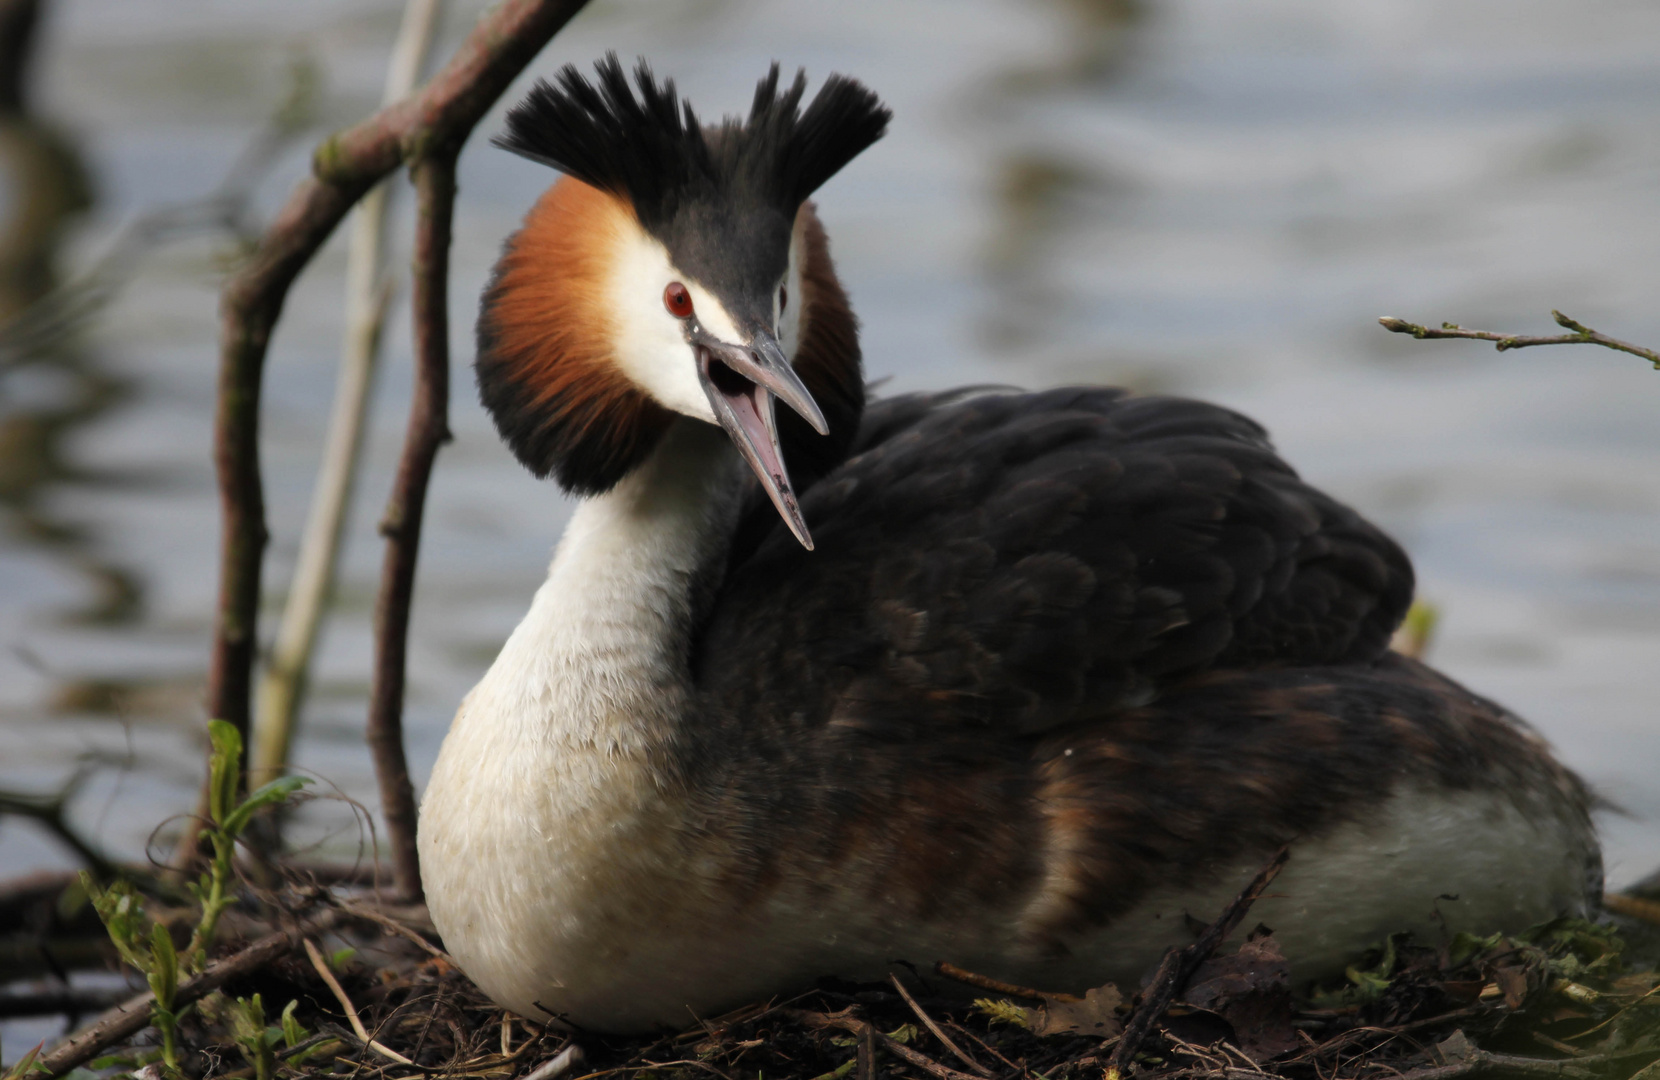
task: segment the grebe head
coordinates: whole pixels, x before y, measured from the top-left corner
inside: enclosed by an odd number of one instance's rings
[[[598,64],[596,83],[567,66],[552,85],[541,81],[510,114],[498,145],[567,173],[546,193],[508,245],[482,303],[477,364],[481,396],[515,455],[538,475],[554,474],[566,489],[589,495],[607,490],[649,454],[675,412],[724,428],[799,541],[812,547],[785,464],[774,401],[781,401],[823,437],[831,429],[798,362],[804,328],[806,239],[817,224],[803,207],[809,194],[883,134],[890,114],[871,92],[853,80],[832,75],[804,111],[805,73],[781,92],[777,64],[758,85],[748,119],[730,118],[706,130],[668,82],[658,83],[642,60],[631,85],[614,53]]]

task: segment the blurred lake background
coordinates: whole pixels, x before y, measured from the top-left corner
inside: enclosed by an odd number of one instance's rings
[[[1377,316],[1548,334],[1553,306],[1624,340],[1660,346],[1660,6],[1646,0],[1256,0],[594,0],[503,100],[569,61],[586,67],[605,50],[648,57],[708,115],[741,110],[769,61],[862,78],[895,108],[891,134],[821,191],[820,208],[863,325],[868,370],[891,391],[989,380],[1039,386],[1086,380],[1205,397],[1256,416],[1302,473],[1386,526],[1415,557],[1420,591],[1443,615],[1430,660],[1530,719],[1621,812],[1602,815],[1611,883],[1629,883],[1660,862],[1660,375],[1634,357],[1576,346],[1499,355],[1475,342],[1416,342],[1379,329]],[[306,129],[254,172],[243,226],[258,227],[306,170],[315,139],[375,108],[402,5],[396,0],[45,0],[27,117],[0,120],[0,321],[115,250],[122,255],[72,329],[0,355],[0,790],[49,793],[81,773],[69,820],[113,856],[140,859],[156,825],[193,805],[202,762],[201,696],[216,585],[218,516],[209,457],[220,279],[240,240],[197,208],[131,232],[144,215],[211,194],[299,84],[311,92]],[[453,288],[454,434],[436,469],[416,597],[407,726],[418,786],[456,707],[529,603],[570,505],[511,461],[476,403],[469,371],[475,299],[501,242],[553,174],[488,146],[499,106],[462,156]],[[336,605],[323,636],[296,758],[322,785],[373,806],[375,789],[361,737],[381,543],[374,532],[402,435],[411,374],[406,291],[397,298]],[[266,577],[268,621],[280,608],[317,462],[341,345],[344,243],[339,235],[293,291],[269,357],[263,439],[272,539]],[[297,839],[332,857],[353,858],[364,836],[347,803],[321,799],[300,813]],[[31,821],[0,818],[0,872],[72,865],[71,854]],[[453,0],[434,56],[446,59],[483,5]],[[400,265],[408,250],[409,202],[402,177],[394,216]]]

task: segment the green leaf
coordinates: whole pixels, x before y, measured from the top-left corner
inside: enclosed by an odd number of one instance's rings
[[[178,982],[178,957],[170,934],[164,924],[156,923],[152,927],[150,948],[152,963],[148,976],[148,981],[155,996],[158,1010],[171,1011]]]
[[[250,998],[237,998],[234,1006],[229,1012],[234,1036],[238,1042],[252,1052],[262,1045],[265,1028],[265,1019],[262,999],[260,994],[256,993]]]
[[[240,767],[242,748],[241,735],[235,726],[226,721],[215,719],[208,724],[212,753],[210,759],[209,814],[213,822],[221,824],[233,806],[240,782]]]
[[[83,884],[112,942],[124,961],[140,972],[149,972],[149,955],[142,942],[144,921],[141,903],[129,882],[119,878],[106,889],[100,889],[89,874],[82,872]]]
[[[264,807],[284,802],[298,790],[311,782],[310,777],[286,776],[267,783],[252,794],[225,817],[221,826],[223,832],[233,838],[239,837],[253,815]]]
[[[329,956],[329,966],[339,971],[355,957],[358,950],[354,947],[347,946],[336,951]]]
[[[1494,948],[1502,938],[1502,934],[1497,933],[1484,937],[1478,937],[1463,930],[1454,935],[1448,946],[1448,961],[1450,967],[1456,968]]]
[[[295,1013],[299,1002],[295,999],[290,1001],[283,1010],[280,1017],[282,1034],[286,1046],[291,1049],[305,1040],[308,1036],[306,1031],[297,1019]]]
[[[120,1066],[124,1072],[131,1072],[161,1059],[162,1049],[159,1045],[121,1051],[93,1059],[84,1066],[84,1070],[95,1074]]]
[[[5,1080],[24,1077],[34,1070],[36,1060],[44,1046],[44,1041],[33,1048],[10,1069],[3,1074]]]

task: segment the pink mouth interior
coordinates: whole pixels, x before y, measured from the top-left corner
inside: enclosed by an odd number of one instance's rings
[[[779,455],[776,437],[766,413],[771,402],[763,402],[763,395],[771,396],[768,392],[712,356],[708,362],[711,381],[730,407],[738,424],[748,439],[749,447],[766,473],[771,478],[781,494],[793,504],[794,500],[783,464]]]

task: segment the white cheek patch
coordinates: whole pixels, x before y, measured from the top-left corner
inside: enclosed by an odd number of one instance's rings
[[[671,264],[666,247],[630,222],[618,239],[607,298],[613,325],[615,360],[625,375],[658,403],[676,412],[714,423],[716,419],[698,378],[696,358],[684,335],[682,320],[669,313],[664,304],[663,290],[671,281],[682,281],[690,291],[698,318],[708,330],[732,341],[731,320],[707,292],[682,277]]]
[[[697,320],[705,331],[724,342],[742,345],[746,341],[739,333],[731,317],[717,299],[703,287],[689,278],[682,277],[675,279],[684,282],[691,296]]]

